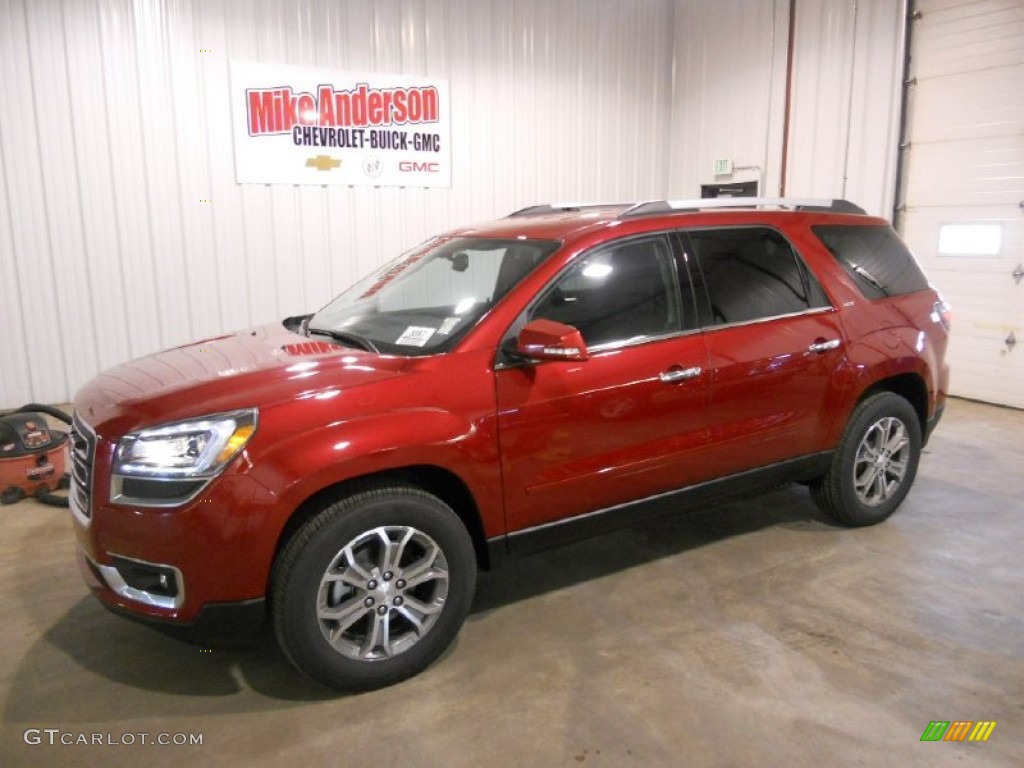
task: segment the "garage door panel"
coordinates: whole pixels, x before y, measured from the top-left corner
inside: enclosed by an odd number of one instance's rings
[[[1001,343],[1011,332],[1024,343],[1024,313],[1019,312],[1008,314],[998,308],[987,310],[974,309],[975,302],[986,299],[995,306],[996,297],[984,296],[984,292],[972,292],[959,289],[956,283],[943,284],[939,276],[932,282],[952,308],[953,334],[961,338],[985,339],[992,337]],[[963,312],[957,309],[963,307]]]
[[[953,327],[947,357],[951,370],[951,393],[1024,408],[1024,280],[1019,285],[1011,275],[1019,264],[1024,266],[1024,86],[1024,3],[1020,0],[920,0],[915,5],[922,13],[911,29],[910,78],[914,83],[908,101],[907,150],[902,170],[903,210],[899,228],[933,283],[952,306]],[[939,253],[940,234],[946,224],[997,224],[1001,235],[996,254]],[[952,248],[984,251],[985,231],[963,233],[968,239]]]
[[[1015,306],[1024,295],[1024,286],[1017,285],[1010,274],[1010,270],[1006,271],[1005,280],[995,279],[1002,276],[981,272],[929,269],[927,272],[931,283],[942,292],[947,301],[955,302],[963,308],[970,301],[972,313],[978,315],[993,313],[1000,313],[1008,317],[1018,316],[1024,308]]]
[[[912,146],[930,142],[954,140],[968,140],[997,136],[1009,136],[1024,137],[1024,115],[1022,115],[1020,94],[1024,93],[1024,63],[935,78],[931,81],[919,77],[913,96],[913,109]]]
[[[972,312],[969,317],[962,317],[957,313],[958,297],[955,293],[950,292],[949,300],[952,307],[953,326],[955,335],[960,338],[966,338],[980,340],[994,340],[1001,344],[1011,332],[1024,344],[1024,315],[1019,314],[1015,317],[1006,315],[996,311],[986,312]]]
[[[908,183],[906,189],[906,202],[909,207],[926,206],[991,205],[1007,205],[1016,207],[1024,197],[1024,134],[1015,136],[1005,136],[914,145],[908,157]]]
[[[1009,203],[997,206],[989,206],[983,211],[965,211],[962,205],[932,206],[924,207],[908,206],[906,218],[907,232],[913,226],[915,231],[928,227],[936,227],[942,223],[969,220],[973,222],[998,223],[1003,227],[1005,241],[1010,234],[1019,237],[1024,230],[1024,217],[1017,201],[1010,201]]]
[[[902,227],[902,233],[928,274],[938,271],[952,271],[963,274],[966,281],[979,274],[1009,276],[1017,264],[1024,260],[1024,217],[1017,203],[986,207],[951,206],[915,208],[906,212]],[[1001,227],[1002,245],[1000,253],[994,256],[939,255],[938,250],[941,225],[958,223],[994,224]]]
[[[918,0],[916,7],[921,9],[923,13],[929,16],[955,20],[979,14],[974,8],[978,8],[988,12],[992,12],[1005,8],[1019,6],[1019,0]]]
[[[950,352],[959,363],[951,368],[950,388],[957,395],[990,402],[996,402],[1017,407],[1024,407],[1024,387],[1008,390],[1000,386],[999,382],[1007,376],[1014,378],[1019,382],[1024,380],[1024,343],[1020,343],[1009,350],[1004,341],[1006,334],[993,333],[989,339],[980,339],[975,336],[959,335],[955,333],[950,341]]]
[[[1019,44],[1020,37],[1024,35],[1024,5],[1016,0],[993,0],[966,5],[960,2],[945,10],[929,12],[923,15],[919,23],[923,34],[927,36],[916,50],[917,77],[922,78],[961,73],[966,71],[1024,63],[1024,51]]]
[[[958,396],[989,403],[993,402],[1018,408],[1024,408],[1024,399],[1017,393],[1002,393],[992,388],[991,379],[1001,368],[997,366],[991,366],[986,369],[963,371],[954,371],[951,378],[951,390]]]
[[[1000,376],[1000,369],[1008,365],[1015,367],[1018,376],[1024,373],[1024,340],[1011,346],[1006,343],[1009,332],[1000,327],[980,328],[972,326],[953,333],[950,340],[950,347],[961,362],[957,370],[973,371],[986,370],[989,375]]]

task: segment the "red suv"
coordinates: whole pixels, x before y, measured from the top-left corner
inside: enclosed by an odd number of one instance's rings
[[[844,201],[751,200],[529,207],[493,223],[454,231],[419,245],[315,313],[173,349],[108,370],[83,387],[75,402],[72,505],[82,572],[97,597],[111,609],[166,625],[204,625],[253,615],[270,619],[280,645],[298,669],[326,685],[352,690],[388,685],[424,669],[451,643],[471,606],[477,572],[511,553],[571,540],[660,512],[670,513],[791,482],[807,483],[821,508],[848,525],[869,525],[887,518],[910,491],[923,445],[942,412],[947,382],[948,309],[890,226]]]

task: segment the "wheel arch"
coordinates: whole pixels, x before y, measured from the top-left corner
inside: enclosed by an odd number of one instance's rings
[[[890,376],[872,383],[859,397],[855,406],[869,397],[880,392],[890,392],[902,397],[910,403],[917,415],[922,436],[927,433],[929,396],[927,386],[923,377],[919,373],[908,372]]]
[[[480,570],[489,570],[491,566],[483,523],[476,500],[465,482],[451,471],[441,467],[421,464],[389,469],[351,478],[323,487],[306,498],[298,505],[285,524],[279,536],[274,550],[273,563],[277,562],[279,555],[294,535],[324,508],[341,499],[359,492],[387,485],[402,484],[418,488],[437,497],[452,508],[466,527],[472,541]],[[269,578],[273,579],[273,566]]]

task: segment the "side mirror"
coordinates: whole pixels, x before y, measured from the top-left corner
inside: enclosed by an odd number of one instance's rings
[[[518,355],[531,360],[559,360],[586,361],[589,357],[581,332],[574,327],[546,319],[537,319],[524,326],[518,337],[515,350]]]

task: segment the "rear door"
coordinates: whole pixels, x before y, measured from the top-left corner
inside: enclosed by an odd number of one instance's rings
[[[508,528],[513,532],[669,490],[704,478],[698,455],[706,444],[707,356],[690,295],[682,302],[678,283],[677,252],[668,236],[659,234],[620,241],[583,255],[543,293],[517,325],[542,317],[574,326],[582,332],[592,357],[584,362],[557,361],[499,366],[496,377],[503,478]]]
[[[837,315],[816,279],[790,244],[778,231],[764,226],[692,230],[685,234],[687,259],[690,266],[711,367],[708,414],[709,428],[708,467],[715,476],[725,476],[823,450],[828,429],[841,401],[836,372],[845,358]]]

